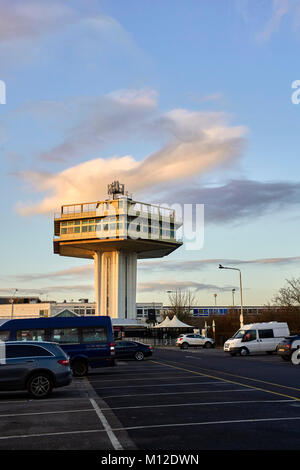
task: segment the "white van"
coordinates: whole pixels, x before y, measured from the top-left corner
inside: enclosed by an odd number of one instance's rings
[[[265,352],[269,354],[275,352],[278,345],[284,338],[290,334],[288,326],[286,322],[267,322],[265,323],[256,323],[245,325],[235,333],[233,337],[226,341],[224,345],[224,351],[229,353],[233,356],[237,354],[242,355],[247,355],[250,353],[260,353]]]

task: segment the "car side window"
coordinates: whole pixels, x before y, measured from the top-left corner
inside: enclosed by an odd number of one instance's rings
[[[79,343],[79,338],[78,329],[76,328],[59,328],[53,330],[52,339],[52,341],[62,344],[65,343]]]
[[[246,342],[256,340],[256,330],[247,330],[244,335],[243,337],[243,341]]]
[[[274,331],[271,329],[267,329],[263,330],[259,330],[259,337],[260,339],[267,338],[274,338]]]
[[[105,342],[109,339],[107,337],[107,332],[105,328],[99,327],[92,327],[88,328],[82,328],[81,332],[82,332],[82,343],[99,342]]]
[[[46,332],[43,328],[38,330],[17,330],[16,335],[17,342],[18,341],[45,341],[46,337]]]
[[[7,341],[9,340],[10,332],[8,331],[0,331],[0,341]]]
[[[27,345],[23,344],[25,345],[7,345],[6,348],[6,357],[9,358],[35,357],[40,356],[38,357],[52,356],[52,354],[44,348],[37,346],[31,345]]]

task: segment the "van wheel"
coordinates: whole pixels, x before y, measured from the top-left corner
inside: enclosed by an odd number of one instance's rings
[[[88,371],[88,366],[87,362],[83,359],[76,359],[72,364],[72,370],[73,376],[78,377],[82,377],[87,375]]]
[[[189,345],[187,342],[185,342],[181,345],[181,349],[188,349]]]
[[[36,398],[34,399],[39,399],[47,397],[52,391],[53,385],[50,376],[46,373],[40,372],[42,373],[37,373],[31,376],[28,381],[27,384],[27,389],[31,397]]]
[[[247,356],[249,354],[249,350],[245,347],[241,347],[243,348],[240,348],[239,353],[240,356]]]

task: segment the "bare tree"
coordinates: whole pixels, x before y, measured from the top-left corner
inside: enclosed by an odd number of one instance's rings
[[[277,295],[273,299],[276,305],[283,307],[291,307],[300,306],[300,278],[293,278],[289,280],[286,280],[287,286],[280,289]]]
[[[174,291],[170,291],[169,293],[170,307],[168,313],[172,317],[176,315],[178,319],[184,322],[187,321],[190,317],[191,310],[196,301],[194,293],[191,290],[183,291],[181,289],[177,289]]]

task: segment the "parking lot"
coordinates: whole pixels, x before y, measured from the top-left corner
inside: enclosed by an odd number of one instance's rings
[[[224,354],[222,350],[186,350],[156,349],[152,358],[141,362],[122,361],[114,368],[93,370],[86,378],[74,378],[71,386],[55,390],[50,398],[43,400],[30,400],[25,393],[0,393],[0,449],[40,449],[151,450],[179,451],[211,449],[298,449],[300,444],[299,428],[300,422],[300,368],[283,361],[278,357],[264,355],[233,358]]]

